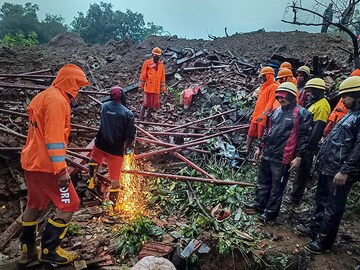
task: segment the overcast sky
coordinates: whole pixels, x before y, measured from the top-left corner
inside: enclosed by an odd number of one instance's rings
[[[152,22],[163,27],[167,31],[174,35],[185,38],[207,38],[208,34],[216,36],[224,36],[224,29],[226,26],[229,35],[239,32],[240,33],[254,31],[263,28],[267,31],[288,31],[299,30],[312,32],[319,31],[321,27],[301,27],[295,26],[281,22],[284,17],[286,7],[290,1],[288,0],[176,0],[129,0],[105,1],[102,2],[112,3],[114,7],[113,10],[117,10],[126,11],[126,9],[144,14],[145,22]],[[39,19],[43,20],[45,13],[64,16],[66,23],[70,23],[80,10],[86,14],[90,4],[98,3],[101,1],[75,0],[0,0],[1,5],[5,2],[16,4],[23,4],[27,2],[39,5]],[[291,10],[285,18],[292,20]],[[304,2],[313,3],[313,0],[303,1]],[[319,11],[323,12],[323,7]]]

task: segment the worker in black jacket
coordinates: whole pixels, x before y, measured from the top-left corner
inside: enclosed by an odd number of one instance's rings
[[[335,126],[326,138],[322,147],[319,152],[318,161],[318,167],[319,177],[315,202],[315,208],[309,226],[301,225],[295,227],[300,234],[311,237],[313,240],[304,248],[313,253],[322,253],[330,250],[334,243],[345,208],[348,194],[355,179],[359,179],[360,173],[360,77],[357,76],[348,78],[341,83],[339,89],[339,94],[348,112]]]
[[[135,136],[135,132],[134,117],[131,111],[126,108],[123,104],[125,101],[124,94],[121,87],[116,86],[111,89],[111,100],[102,104],[100,112],[100,126],[95,139],[95,143],[90,156],[91,160],[89,164],[90,178],[89,188],[94,188],[94,179],[98,166],[102,164],[105,158],[107,163],[111,183],[110,194],[110,199],[116,206],[120,185],[120,178],[124,154],[130,152]]]
[[[281,106],[271,112],[268,116],[264,135],[255,153],[254,159],[258,159],[262,155],[258,178],[258,183],[254,202],[246,205],[246,212],[250,214],[258,212],[261,213],[260,219],[265,222],[276,218],[279,214],[283,195],[289,175],[289,171],[296,170],[300,165],[301,161],[301,157],[308,145],[311,132],[311,125],[312,121],[310,112],[296,104],[296,98],[298,91],[295,85],[290,82],[285,82],[280,85],[276,91],[276,99],[280,102]]]
[[[296,205],[300,203],[303,197],[306,186],[311,178],[311,172],[314,156],[318,150],[318,144],[321,139],[329,117],[331,110],[330,106],[324,95],[326,88],[324,79],[319,78],[310,79],[303,88],[307,95],[311,105],[308,109],[312,115],[312,131],[309,144],[302,157],[302,161],[294,179],[292,191],[289,197],[284,200],[285,203]]]

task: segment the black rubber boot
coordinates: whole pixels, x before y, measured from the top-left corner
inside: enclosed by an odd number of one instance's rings
[[[109,193],[110,191],[109,198],[112,202],[113,204],[114,209],[116,205],[118,200],[118,195],[120,190],[121,189],[117,188],[116,189],[110,188]]]
[[[23,231],[20,240],[22,252],[22,256],[18,263],[20,269],[24,267],[31,262],[37,260],[38,258],[38,254],[36,244],[36,236],[38,224],[37,220],[33,222],[22,222]]]
[[[311,228],[302,224],[298,224],[300,225],[297,225],[295,229],[296,229],[297,233],[300,235],[309,237],[314,240],[316,236],[317,232],[312,230],[311,229]]]
[[[65,236],[68,229],[69,224],[63,224],[56,222],[49,218],[42,237],[41,244],[41,250],[39,258],[40,263],[41,262],[54,264],[61,265],[68,264],[74,261],[77,257],[76,252],[70,252],[65,250],[60,247],[60,243]]]

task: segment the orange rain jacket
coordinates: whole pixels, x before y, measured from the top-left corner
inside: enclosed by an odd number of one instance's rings
[[[38,171],[56,174],[67,167],[65,159],[66,150],[68,143],[68,138],[70,131],[70,101],[69,94],[75,99],[81,87],[89,85],[85,75],[81,68],[72,64],[67,64],[60,69],[55,79],[50,87],[35,96],[30,103],[27,108],[29,115],[29,125],[26,143],[21,155],[21,163],[24,170],[31,171]]]
[[[325,128],[324,132],[324,136],[327,136],[331,131],[335,124],[346,115],[347,111],[347,110],[343,103],[341,99],[340,99],[336,106],[333,110],[328,119],[328,122]]]
[[[273,104],[275,100],[275,92],[278,86],[274,81],[274,75],[270,74],[266,74],[266,80],[260,89],[255,107],[251,120],[252,123],[257,123],[257,119],[260,117],[262,118],[261,122],[257,124],[259,124],[265,126],[266,124],[266,115],[270,113],[273,107]]]
[[[166,91],[165,78],[165,69],[163,63],[159,60],[157,64],[157,70],[155,69],[156,65],[153,60],[154,59],[147,59],[143,64],[140,76],[139,86],[137,86],[141,89],[144,89],[144,93],[160,94],[160,90],[164,92]]]

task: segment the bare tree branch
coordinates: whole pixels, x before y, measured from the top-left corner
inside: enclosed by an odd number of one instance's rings
[[[311,14],[318,16],[324,20],[322,21],[328,24],[333,25],[337,27],[348,34],[350,37],[352,41],[354,50],[354,62],[355,68],[360,68],[359,49],[359,47],[356,35],[347,27],[344,25],[340,23],[335,23],[326,19],[323,15],[316,12],[312,10],[298,6],[292,5],[294,6],[290,6],[291,8],[308,12]],[[283,22],[292,24],[310,26],[308,25],[315,26],[320,25],[324,25],[324,23],[318,24],[314,24],[299,22],[291,22],[282,20]],[[356,0],[355,3],[356,3],[360,2],[360,0]]]

